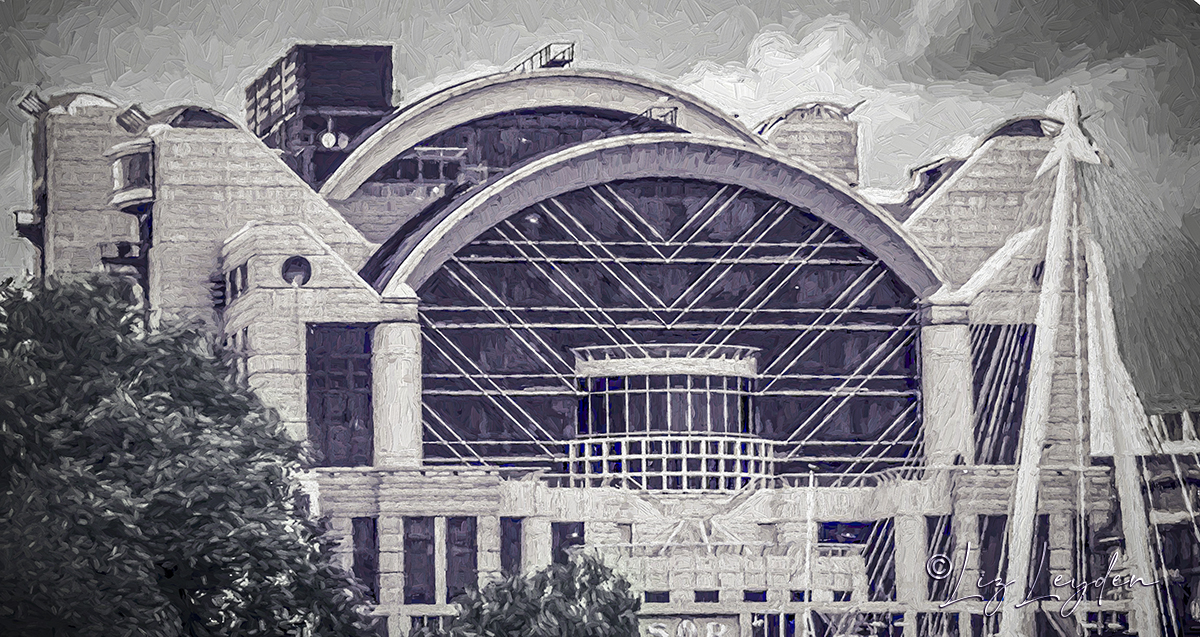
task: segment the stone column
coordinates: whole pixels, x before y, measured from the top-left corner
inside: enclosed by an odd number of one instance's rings
[[[501,549],[501,525],[499,516],[489,515],[477,517],[477,553],[478,583],[481,588],[493,579],[499,577],[501,573],[500,553]]]
[[[523,524],[522,573],[532,574],[550,565],[552,558],[552,532],[551,522],[548,518],[538,517],[526,517]]]
[[[962,305],[929,305],[922,309],[921,353],[922,359],[922,391],[926,448],[930,465],[952,465],[955,458],[959,454],[967,464],[974,464],[974,447],[971,357],[967,307]]]
[[[926,600],[927,592],[926,573],[925,569],[927,557],[927,537],[925,519],[924,515],[898,515],[895,519],[895,529],[894,534],[897,601],[906,604],[918,604]]]
[[[404,571],[404,538],[403,517],[396,515],[386,515],[381,512],[378,519],[380,587],[380,607],[392,608],[403,604]]]
[[[420,467],[422,456],[422,342],[420,328],[416,320],[416,299],[405,302],[405,320],[379,324],[374,329],[372,348],[372,393],[374,428],[374,465],[378,467],[415,468]]]
[[[353,544],[352,519],[348,517],[332,517],[330,521],[330,528],[329,533],[337,542],[333,551],[337,561],[348,572],[352,571],[354,558],[353,553],[354,549]]]
[[[955,511],[952,520],[954,539],[954,557],[952,561],[953,567],[951,579],[951,599],[974,595],[978,594],[978,582],[980,575],[980,554],[979,517],[976,513]]]
[[[434,557],[435,579],[435,604],[446,604],[448,591],[447,576],[448,561],[447,526],[447,517],[434,517]]]

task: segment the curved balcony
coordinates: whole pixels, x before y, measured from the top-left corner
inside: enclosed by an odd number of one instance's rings
[[[636,345],[575,348],[575,372],[581,393],[576,428],[576,441],[568,446],[567,472],[573,486],[610,484],[615,480],[627,486],[651,490],[733,491],[772,475],[773,443],[754,435],[753,386],[757,373],[756,348],[734,346],[674,344]]]
[[[126,212],[139,212],[138,208],[154,201],[154,175],[153,142],[148,139],[140,139],[118,145],[107,152],[106,156],[112,158],[113,192],[110,201],[110,206]]]
[[[751,435],[725,434],[695,434],[684,432],[663,432],[637,435],[625,434],[586,436],[570,444],[568,465],[572,486],[598,486],[620,483],[625,486],[649,490],[690,491],[734,491],[753,484],[759,484],[773,473],[772,448],[771,442]]]

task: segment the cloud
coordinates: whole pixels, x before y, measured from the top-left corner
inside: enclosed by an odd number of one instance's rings
[[[1048,103],[1072,87],[1080,92],[1086,111],[1096,115],[1088,124],[1113,150],[1118,161],[1144,181],[1149,195],[1175,210],[1175,218],[1197,206],[1186,200],[1187,184],[1197,184],[1195,147],[1176,149],[1169,133],[1153,124],[1171,116],[1157,98],[1166,64],[1180,64],[1181,51],[1171,42],[1156,43],[1138,53],[1103,62],[1081,62],[1052,79],[1043,79],[1030,69],[996,74],[977,70],[963,73],[957,79],[940,79],[927,72],[913,72],[913,67],[935,68],[937,60],[922,48],[928,39],[923,21],[914,18],[898,33],[869,28],[842,14],[811,21],[794,35],[776,30],[759,33],[749,45],[745,61],[722,64],[700,62],[677,80],[685,88],[754,124],[793,106],[814,100],[851,104],[866,100],[853,116],[860,124],[860,157],[864,187],[899,188],[908,182],[907,169],[944,155],[961,155],[973,148],[973,142],[1010,117],[1040,114]]]

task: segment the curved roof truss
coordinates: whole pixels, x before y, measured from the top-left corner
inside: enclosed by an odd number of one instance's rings
[[[349,197],[378,169],[401,153],[434,134],[477,119],[515,110],[550,107],[577,106],[621,111],[636,115],[652,107],[673,107],[677,109],[676,126],[699,135],[725,137],[755,145],[762,145],[762,140],[737,120],[690,95],[653,81],[602,71],[544,70],[531,73],[506,73],[468,81],[433,94],[399,110],[353,152],[321,188],[321,194],[329,199],[343,200]]]
[[[861,197],[834,178],[822,177],[819,170],[768,148],[725,139],[675,133],[659,133],[603,139],[580,144],[530,162],[490,182],[442,210],[397,243],[395,253],[388,256],[384,271],[384,297],[410,297],[442,264],[473,239],[500,222],[530,206],[565,193],[616,181],[649,178],[676,178],[700,180],[736,186],[759,192],[809,211],[838,228],[873,252],[921,299],[942,287],[940,268],[913,237],[885,211]]]

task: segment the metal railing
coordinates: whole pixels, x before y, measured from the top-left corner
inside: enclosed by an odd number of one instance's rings
[[[542,68],[560,68],[568,65],[574,61],[575,51],[575,42],[554,42],[547,45],[537,51],[511,71],[515,73],[527,72]]]

